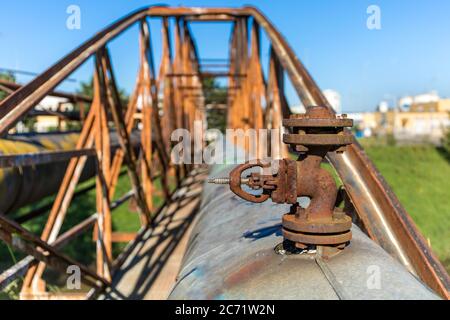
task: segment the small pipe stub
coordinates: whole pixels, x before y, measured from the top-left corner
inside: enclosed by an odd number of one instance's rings
[[[338,189],[334,178],[331,173],[320,166],[329,152],[344,152],[347,145],[353,143],[353,136],[344,128],[353,126],[353,121],[344,115],[339,117],[335,116],[327,107],[314,106],[308,108],[305,114],[295,115],[283,121],[283,125],[291,130],[283,136],[284,143],[289,144],[294,152],[299,155],[297,160],[283,159],[278,161],[278,171],[273,174],[265,174],[254,172],[246,177],[242,177],[243,172],[253,167],[268,168],[262,162],[248,163],[236,167],[230,174],[230,179],[212,179],[211,183],[229,183],[231,191],[243,199],[256,203],[264,202],[270,198],[275,203],[292,204],[290,212],[284,215],[282,221],[282,230],[285,240],[291,241],[298,249],[306,249],[314,245],[325,256],[331,256],[341,251],[351,239],[352,218],[341,209],[336,207]],[[242,183],[255,190],[263,190],[259,195],[252,195],[246,192],[241,187]],[[311,200],[309,206],[305,208],[301,207],[297,201],[298,197],[307,197]]]

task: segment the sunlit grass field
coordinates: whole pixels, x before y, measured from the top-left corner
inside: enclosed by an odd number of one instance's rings
[[[375,144],[370,141],[361,141],[367,153],[392,188],[402,204],[413,219],[422,233],[430,242],[433,250],[450,272],[450,157],[446,152],[431,146],[392,146]]]

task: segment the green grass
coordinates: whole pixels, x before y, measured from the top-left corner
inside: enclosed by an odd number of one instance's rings
[[[360,141],[369,156],[399,199],[401,203],[417,225],[420,231],[429,242],[433,250],[446,268],[450,273],[450,154],[444,150],[429,145],[397,146],[395,142],[385,137],[381,139],[364,139]],[[338,185],[343,184],[330,164],[324,163],[323,167],[333,174]],[[292,159],[296,159],[296,155],[291,155]]]
[[[362,145],[369,156],[399,199],[401,203],[417,225],[420,231],[429,242],[433,250],[446,268],[450,273],[450,155],[443,150],[430,145],[408,146],[400,146],[390,145],[386,140],[362,139]],[[336,173],[328,163],[322,166],[333,174],[338,184],[342,184]]]
[[[362,141],[367,153],[392,188],[402,204],[413,219],[422,233],[431,243],[433,250],[445,265],[448,271],[450,270],[450,163],[446,154],[433,146],[395,146],[379,145]]]

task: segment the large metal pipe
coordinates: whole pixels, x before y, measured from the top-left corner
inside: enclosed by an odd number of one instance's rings
[[[63,178],[68,162],[67,161],[31,166],[0,169],[0,213],[9,214],[21,207],[35,202],[56,192]],[[34,153],[62,150],[70,150],[75,148],[79,133],[66,133],[64,134],[36,134],[12,136],[7,139],[0,139],[0,154],[4,155]],[[87,161],[86,167],[82,174],[81,181],[84,181],[95,174],[94,161]]]
[[[0,169],[0,213],[5,214],[9,214],[22,207],[36,202],[57,192],[64,176],[68,161],[63,161],[32,166]],[[8,139],[0,139],[0,155],[4,155],[34,153],[67,150],[74,150],[80,133],[67,133],[31,134],[9,136]],[[79,182],[85,181],[95,175],[95,163],[92,157],[87,161]],[[111,144],[112,148],[116,148],[118,144],[117,134],[111,133]],[[132,135],[132,143],[137,143],[140,136],[136,133]]]
[[[380,299],[440,299],[437,295],[410,273],[379,246],[371,240],[356,226],[352,227],[353,239],[350,245],[339,255],[327,260],[322,258],[314,252],[305,252],[301,254],[288,254],[275,250],[278,244],[282,243],[281,222],[282,215],[289,211],[289,206],[276,204],[269,201],[259,204],[252,204],[235,196],[226,185],[205,185],[199,215],[195,224],[176,284],[169,298],[177,300],[182,299],[230,299],[234,300],[275,299],[338,299],[342,300],[351,299],[375,300]],[[215,166],[212,170],[210,177],[227,177],[234,166],[227,166]]]

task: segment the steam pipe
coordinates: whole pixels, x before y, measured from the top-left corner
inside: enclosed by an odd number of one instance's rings
[[[0,213],[5,214],[10,214],[24,206],[32,204],[40,200],[57,192],[64,176],[69,161],[53,162],[39,165],[0,169]],[[30,134],[9,136],[8,139],[0,139],[0,155],[5,155],[70,150],[75,149],[79,134],[75,132],[70,133]],[[85,181],[95,176],[95,164],[94,160],[91,156],[87,161],[79,182]],[[111,144],[112,148],[116,148],[118,144],[117,136],[114,132],[111,136]],[[132,140],[134,144],[139,142],[139,135],[136,133],[132,135]]]

